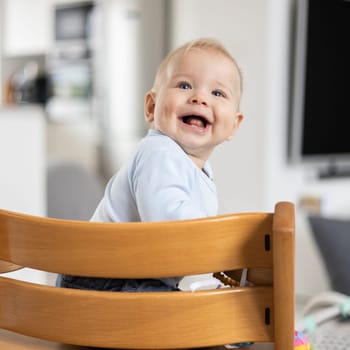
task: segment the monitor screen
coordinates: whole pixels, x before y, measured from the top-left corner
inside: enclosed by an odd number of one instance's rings
[[[294,54],[294,59],[292,103],[290,155],[292,160],[302,162],[316,162],[320,163],[333,162],[346,162],[350,165],[350,0],[297,0]]]

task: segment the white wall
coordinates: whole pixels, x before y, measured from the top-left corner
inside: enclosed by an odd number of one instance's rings
[[[218,148],[212,157],[212,162],[219,194],[220,212],[272,210],[275,202],[285,200],[294,202],[297,208],[296,257],[296,292],[300,295],[310,295],[329,288],[323,265],[313,241],[305,215],[297,204],[301,196],[310,195],[320,197],[323,204],[323,213],[337,215],[341,214],[350,216],[350,180],[346,179],[319,182],[315,170],[303,168],[299,165],[290,165],[287,161],[287,125],[288,119],[290,55],[292,10],[293,0],[189,0],[174,0],[172,4],[173,15],[171,29],[171,48],[196,37],[213,37],[219,39],[228,49],[240,64],[244,78],[244,93],[241,107],[246,119],[232,142]]]
[[[128,158],[135,145],[146,132],[146,125],[143,115],[144,95],[152,86],[154,77],[158,64],[164,55],[165,1],[161,0],[105,0],[101,1],[103,22],[101,26],[101,50],[96,54],[99,62],[97,81],[98,85],[97,96],[100,106],[104,109],[100,112],[102,128],[102,141],[108,167],[108,175],[113,174]]]
[[[267,0],[220,0],[216,1],[206,0],[176,0],[171,3],[173,13],[171,46],[173,47],[197,37],[211,37],[219,39],[237,60],[243,72],[244,80],[244,89],[241,107],[245,117],[240,129],[231,142],[218,147],[212,158],[212,164],[219,194],[220,212],[259,210],[262,206],[262,193],[260,189],[263,173],[263,147],[264,136],[262,132],[266,118],[264,114],[266,97],[266,93],[264,85],[266,72],[266,50],[265,46],[267,33],[266,22]]]
[[[45,142],[46,138],[46,131],[43,111],[40,107],[34,106],[21,106],[23,107],[0,108],[0,158],[1,162],[0,181],[0,208],[6,210],[21,212],[29,214],[42,216],[46,215],[46,146]],[[29,269],[22,269],[9,274],[20,279],[42,283],[47,282],[48,276],[45,272]]]
[[[265,181],[263,185],[264,191],[264,207],[281,199],[281,198],[292,201],[297,204],[296,229],[296,289],[298,294],[313,294],[329,288],[329,282],[319,253],[315,246],[309,225],[306,218],[306,213],[297,205],[302,196],[308,196],[320,198],[321,202],[321,214],[331,216],[345,216],[350,217],[350,179],[319,180],[317,176],[317,169],[289,164],[286,159],[287,147],[286,143],[289,94],[288,70],[290,66],[290,51],[292,0],[269,0],[268,15],[269,35],[267,44],[268,54],[268,78],[265,83],[268,94],[266,114],[268,117],[264,132],[266,136],[265,145]]]
[[[267,96],[266,113],[268,117],[264,128],[265,140],[264,164],[265,180],[262,184],[263,188],[264,208],[281,199],[291,201],[296,204],[296,292],[303,295],[311,295],[328,288],[328,283],[322,261],[312,239],[309,228],[306,222],[304,213],[298,209],[298,199],[303,194],[305,186],[305,175],[302,168],[290,166],[287,161],[287,141],[288,107],[290,95],[289,86],[290,81],[288,75],[291,62],[291,41],[291,28],[292,0],[270,0],[268,6],[268,39],[266,46],[268,56],[267,77],[265,84],[265,88],[268,92]]]
[[[36,106],[28,107],[24,106],[15,108],[0,108],[0,158],[1,162],[0,181],[0,208],[7,210],[20,212],[42,216],[46,214],[46,152],[45,148],[46,132],[43,112],[41,108]]]
[[[3,71],[3,65],[2,61],[3,51],[3,35],[0,34],[0,97],[1,97],[0,101],[0,105],[2,105],[3,87],[2,79]],[[0,1],[0,33],[3,33],[4,22],[3,15],[3,2]]]

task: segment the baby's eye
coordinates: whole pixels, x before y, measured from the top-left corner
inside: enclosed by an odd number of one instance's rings
[[[220,97],[225,97],[225,95],[222,91],[218,90],[215,90],[211,93],[215,96]]]
[[[178,85],[179,88],[182,89],[186,89],[184,90],[191,89],[191,85],[189,83],[185,82],[180,82]]]

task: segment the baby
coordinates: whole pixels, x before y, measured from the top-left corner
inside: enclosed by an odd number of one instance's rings
[[[141,140],[133,156],[111,179],[107,185],[104,196],[98,206],[91,220],[101,222],[126,222],[183,220],[217,215],[217,196],[211,168],[208,160],[216,146],[232,138],[239,127],[243,117],[239,109],[242,90],[242,79],[240,70],[235,61],[221,44],[211,39],[198,39],[179,47],[168,55],[161,64],[156,75],[153,87],[145,96],[145,118],[151,127],[146,137]],[[116,279],[94,278],[60,275],[57,284],[61,287],[118,291],[177,291],[181,277],[172,277],[160,279]]]

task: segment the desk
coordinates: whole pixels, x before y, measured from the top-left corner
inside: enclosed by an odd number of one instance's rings
[[[46,341],[39,340],[29,337],[16,334],[15,333],[3,330],[0,330],[0,349],[13,350],[92,350],[92,348],[86,347],[76,346],[57,343]],[[256,344],[246,350],[273,350],[274,348],[272,344]],[[205,350],[227,350],[223,347],[213,347],[211,348],[205,348]]]

